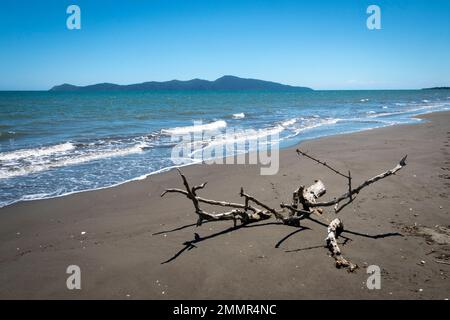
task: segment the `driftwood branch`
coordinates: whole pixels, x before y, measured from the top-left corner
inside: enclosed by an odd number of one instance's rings
[[[329,225],[327,229],[328,234],[325,240],[328,248],[331,252],[335,260],[336,266],[338,268],[343,268],[341,267],[347,268],[349,272],[352,272],[358,268],[358,266],[354,264],[347,260],[342,256],[341,251],[337,243],[337,239],[344,229],[344,226],[342,222],[339,218],[335,218]]]
[[[326,167],[335,173],[343,177],[348,178],[350,177],[342,173],[336,169],[328,165],[327,163],[313,157],[304,152],[299,149],[296,150],[296,151],[299,155],[304,156],[312,160],[317,163],[322,165]]]
[[[395,174],[405,166],[406,166],[406,160],[407,156],[404,156],[394,168],[390,170],[384,172],[367,180],[362,183],[357,187],[351,190],[332,200],[326,202],[322,202],[310,203],[310,207],[323,207],[337,205],[342,201],[346,199],[353,201],[352,196],[357,194],[364,188],[382,179]]]
[[[299,224],[300,217],[289,215],[283,215],[283,210],[277,210],[270,207],[254,197],[244,192],[242,187],[239,195],[245,199],[245,204],[207,199],[200,197],[196,194],[197,190],[204,188],[206,182],[198,186],[195,186],[191,188],[184,174],[178,169],[177,169],[183,181],[186,190],[174,188],[167,189],[161,194],[161,198],[168,193],[180,193],[184,195],[193,202],[196,214],[198,215],[197,226],[201,225],[203,221],[228,220],[233,220],[236,226],[237,220],[244,224],[269,219],[272,215],[286,224]],[[234,208],[234,210],[221,213],[210,213],[200,208],[200,203]],[[256,206],[249,204],[253,202]]]
[[[192,201],[196,213],[198,217],[196,225],[199,226],[205,221],[233,220],[235,228],[237,223],[246,224],[269,219],[273,217],[285,224],[300,227],[300,220],[307,219],[327,227],[326,246],[330,251],[338,268],[346,268],[351,272],[357,269],[357,265],[344,258],[336,240],[344,229],[343,221],[337,218],[327,225],[311,217],[313,213],[320,216],[323,212],[322,207],[334,206],[336,214],[353,201],[356,195],[364,188],[382,179],[395,174],[406,165],[406,156],[392,169],[366,180],[355,188],[352,188],[352,176],[350,172],[346,175],[325,163],[297,149],[297,153],[310,159],[324,166],[337,174],[346,178],[348,182],[347,191],[337,198],[322,203],[317,200],[326,193],[325,184],[320,180],[316,180],[310,187],[300,186],[292,193],[292,200],[290,204],[280,203],[280,209],[276,209],[268,205],[249,194],[245,193],[241,186],[239,194],[245,203],[238,203],[208,199],[199,196],[196,192],[206,187],[207,182],[191,187],[185,175],[177,168],[183,182],[184,189],[172,188],[167,189],[161,194],[161,198],[168,193],[178,193],[182,194]],[[202,204],[231,208],[231,210],[220,213],[210,213],[201,208]],[[343,200],[347,200],[344,204],[340,205]]]

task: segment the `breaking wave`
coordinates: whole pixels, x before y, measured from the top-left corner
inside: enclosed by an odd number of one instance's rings
[[[2,153],[0,155],[0,161],[23,160],[23,159],[40,157],[49,156],[54,154],[63,153],[74,149],[75,147],[71,142],[67,142],[57,145],[44,147],[27,149],[22,149],[10,152]]]
[[[241,119],[245,118],[245,114],[243,113],[236,113],[234,114],[233,115],[233,119]]]
[[[72,143],[68,142],[63,144],[47,147],[21,150],[0,154],[0,179],[4,179],[31,174],[55,168],[75,165],[106,158],[122,156],[141,152],[150,146],[144,142],[128,147],[117,147],[98,149],[88,149],[75,147]]]
[[[178,127],[167,129],[162,129],[161,132],[165,134],[176,135],[186,134],[190,133],[206,131],[210,131],[226,127],[227,125],[226,121],[222,120],[217,121],[206,124],[199,124],[197,125],[195,124],[191,126]]]

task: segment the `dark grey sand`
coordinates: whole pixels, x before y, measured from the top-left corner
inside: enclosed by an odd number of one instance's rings
[[[301,148],[343,170],[351,169],[355,184],[395,166],[404,154],[408,154],[408,165],[397,174],[363,190],[354,202],[339,214],[349,232],[342,234],[352,240],[341,246],[344,256],[361,266],[355,274],[335,268],[333,260],[323,246],[327,228],[307,220],[302,229],[281,225],[272,220],[227,232],[233,222],[208,223],[198,228],[192,226],[196,219],[191,202],[181,195],[172,194],[160,199],[159,194],[167,187],[183,187],[175,170],[112,188],[52,199],[20,203],[0,209],[0,298],[36,298],[197,299],[450,299],[450,265],[434,262],[439,261],[449,262],[450,248],[448,243],[450,166],[449,148],[450,128],[450,112],[423,116],[428,121],[415,125],[405,125],[325,138],[302,143]],[[309,185],[316,179],[322,178],[328,189],[325,199],[345,192],[346,181],[322,167],[296,155],[294,148],[281,151],[281,168],[276,176],[260,176],[258,166],[230,165],[196,165],[182,169],[192,183],[210,182],[200,195],[215,199],[240,201],[238,194],[241,185],[250,193],[276,208],[281,201],[288,202],[294,189],[301,184]],[[82,289],[69,291],[66,287],[66,267],[73,264],[81,266]],[[381,290],[369,290],[366,286],[366,265],[379,265],[382,270]],[[184,248],[183,242],[194,239],[194,231],[204,239],[169,263],[160,264]],[[322,220],[334,218],[330,207],[323,215]],[[368,237],[363,234],[387,236]]]

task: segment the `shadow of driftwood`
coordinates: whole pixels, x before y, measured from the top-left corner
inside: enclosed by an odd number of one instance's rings
[[[312,246],[301,248],[289,250],[285,250],[286,253],[303,251],[320,248],[324,249],[323,248],[327,249],[327,247],[325,244],[321,244],[321,245]],[[344,238],[344,241],[341,243],[337,243],[340,245],[345,246],[348,241],[352,241],[352,239],[346,237],[342,237]]]
[[[310,228],[301,226],[296,230],[290,233],[284,237],[276,243],[275,248],[279,248],[281,244],[287,240],[287,239],[301,231],[306,230],[310,230]]]
[[[285,250],[285,252],[296,252],[308,250],[320,248],[325,248],[327,247],[323,244],[321,245],[312,246],[308,247],[302,248],[290,250]]]
[[[393,232],[380,234],[373,235],[361,233],[349,230],[344,229],[343,233],[346,233],[355,235],[359,236],[373,239],[377,239],[389,237],[398,236],[403,237],[403,235],[397,232]]]
[[[162,231],[151,234],[153,235],[158,235],[162,234],[169,233],[185,229],[191,227],[196,226],[196,223],[192,223],[194,224],[190,224],[178,227],[173,229],[167,230]],[[204,224],[208,223],[206,222],[208,221],[204,222],[202,223]]]
[[[237,226],[233,226],[219,232],[212,234],[208,236],[204,237],[199,236],[196,232],[194,235],[194,239],[190,241],[187,241],[183,243],[184,247],[180,250],[173,256],[167,260],[161,263],[161,264],[165,264],[170,262],[174,260],[180,256],[184,251],[189,250],[196,248],[195,244],[215,237],[234,231],[243,228],[244,225],[239,225]]]
[[[200,234],[194,233],[194,239],[183,243],[184,247],[167,260],[161,263],[162,264],[168,263],[178,258],[183,252],[191,250],[197,247],[195,244],[217,237],[242,228],[251,228],[272,225],[280,225],[287,226],[281,222],[266,222],[262,223],[256,223],[248,225],[241,225],[233,226],[223,230],[201,238]],[[342,233],[346,233],[368,238],[375,239],[384,238],[394,236],[403,236],[399,233],[387,233],[372,235],[357,232],[345,229]],[[275,244],[275,248],[279,248],[285,241],[294,235],[304,230],[310,230],[310,228],[303,226],[297,228],[293,232],[289,233]],[[196,224],[194,223],[175,228],[170,230],[162,231],[152,234],[157,235],[173,232],[196,226]],[[285,251],[286,252],[296,252],[300,251],[327,247],[324,245],[314,246],[308,247]],[[311,217],[307,219],[325,227],[328,227],[328,225]],[[340,237],[344,239],[342,245],[345,245],[348,241],[352,241],[352,239],[341,234]],[[207,221],[203,224],[209,223]]]
[[[342,234],[344,233],[351,234],[359,236],[373,239],[386,238],[386,237],[399,236],[403,237],[403,235],[397,232],[384,233],[380,234],[372,235],[358,232],[349,230],[350,229],[344,229],[341,234],[340,237],[345,238],[343,239],[351,240],[351,238],[346,237]],[[328,228],[328,225],[311,217],[308,217],[308,220],[310,220],[327,228]]]
[[[244,225],[246,224],[231,227],[204,237],[202,237],[196,233],[194,233],[194,239],[183,243],[184,247],[171,257],[167,260],[160,264],[165,264],[170,262],[174,260],[180,256],[183,252],[191,250],[197,246],[195,244],[208,240],[242,228],[250,228],[261,227],[271,225],[286,225],[280,222],[265,222],[263,223],[257,223],[249,225]],[[288,238],[293,235],[301,231],[310,228],[303,227],[295,229],[295,231],[289,234],[278,242],[276,246],[277,247]],[[196,226],[196,224],[191,224],[183,226],[164,232],[159,232],[152,234],[154,235],[163,234],[161,233],[171,232],[184,229],[189,227]]]

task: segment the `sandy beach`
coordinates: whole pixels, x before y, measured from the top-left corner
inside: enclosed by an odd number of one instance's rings
[[[341,248],[345,256],[360,267],[354,274],[337,268],[324,245],[326,227],[308,220],[302,222],[302,228],[286,226],[273,219],[234,229],[232,222],[213,222],[195,228],[196,216],[191,202],[182,195],[172,194],[160,197],[165,188],[182,186],[182,181],[175,170],[107,189],[80,193],[58,198],[19,203],[0,209],[0,299],[250,299],[450,299],[449,231],[450,203],[448,198],[450,182],[450,111],[422,116],[426,121],[413,125],[403,125],[323,138],[302,143],[302,149],[344,171],[351,170],[355,184],[393,167],[404,155],[408,155],[407,166],[395,176],[387,178],[363,190],[352,204],[339,213],[345,225],[343,236],[349,238]],[[345,192],[347,181],[311,161],[297,156],[294,147],[280,151],[280,171],[274,176],[260,176],[258,165],[195,165],[181,168],[192,184],[209,183],[200,195],[208,198],[240,202],[239,191],[241,186],[250,194],[278,209],[280,202],[290,202],[293,190],[302,184],[309,185],[320,178],[327,187],[326,200]],[[77,264],[81,269],[82,290],[66,289],[66,267]],[[381,290],[370,290],[366,287],[367,265],[377,265],[382,269]],[[194,232],[201,238],[189,251],[183,243],[194,239]],[[321,218],[330,220],[336,215],[328,208]]]

